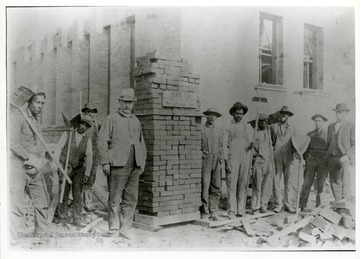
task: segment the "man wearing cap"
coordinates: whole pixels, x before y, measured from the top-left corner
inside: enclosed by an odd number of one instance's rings
[[[316,175],[317,190],[316,199],[316,207],[319,207],[322,203],[322,196],[325,182],[327,175],[327,171],[326,164],[325,155],[327,148],[327,132],[324,128],[324,124],[327,120],[327,118],[320,114],[316,114],[310,118],[315,122],[315,129],[307,134],[310,138],[310,142],[306,151],[303,156],[306,162],[305,167],[304,176],[304,180],[300,196],[300,200],[299,204],[301,211],[306,210],[309,194],[314,181]]]
[[[215,120],[222,115],[214,108],[210,108],[203,112],[206,117],[206,123],[202,127],[201,149],[202,153],[202,211],[202,218],[208,218],[210,213],[210,219],[217,219],[217,215],[216,215],[221,194],[221,176],[220,165],[222,158],[222,143],[223,137],[222,130],[214,124]]]
[[[292,190],[290,166],[294,158],[293,154],[293,150],[291,142],[291,138],[294,134],[294,128],[289,124],[288,120],[293,114],[287,106],[283,106],[279,112],[283,122],[272,124],[270,128],[272,136],[272,140],[274,147],[274,151],[275,171],[273,185],[273,190],[274,212],[280,212],[282,207],[281,187],[281,178],[284,174],[284,201],[285,207],[283,208],[291,213],[294,213],[295,211],[291,204],[292,198]]]
[[[249,177],[248,170],[250,155],[250,143],[252,142],[253,130],[250,125],[242,120],[243,116],[248,112],[248,107],[239,102],[236,102],[228,112],[234,117],[228,124],[224,132],[223,148],[223,152],[225,164],[227,188],[228,192],[228,207],[227,209],[230,217],[239,216],[243,216],[245,213],[245,207],[247,195],[247,187],[246,185],[248,181],[247,177]]]
[[[55,153],[55,157],[59,159],[60,164],[65,168],[66,160],[69,151],[69,156],[67,172],[72,181],[72,186],[66,180],[63,201],[58,207],[59,217],[61,221],[68,221],[68,202],[70,189],[72,189],[72,194],[74,202],[72,212],[73,224],[81,229],[87,225],[83,220],[82,213],[82,207],[83,207],[81,195],[83,187],[87,182],[89,178],[92,166],[92,160],[93,158],[91,138],[85,135],[86,130],[91,127],[91,121],[85,118],[80,118],[78,115],[79,121],[75,122],[72,120],[75,124],[75,130],[71,132],[65,131],[59,141]],[[70,138],[70,133],[73,136]],[[71,143],[68,142],[71,138]],[[70,144],[70,149],[67,148]]]
[[[106,117],[99,132],[99,148],[100,162],[102,166],[104,174],[108,176],[109,200],[108,212],[109,226],[109,236],[115,236],[119,235],[125,238],[130,238],[128,231],[131,227],[134,214],[138,199],[138,192],[139,176],[144,170],[146,159],[146,149],[141,127],[140,123],[136,116],[132,114],[133,107],[136,100],[133,89],[129,88],[123,90],[119,98],[120,106],[119,110],[111,114]]]
[[[48,162],[45,158],[45,149],[24,116],[18,111],[12,111],[9,115],[9,128],[10,148],[11,152],[9,161],[10,175],[10,229],[13,238],[17,238],[22,233],[26,233],[28,230],[26,224],[26,215],[29,209],[26,200],[26,192],[29,196],[32,203],[35,216],[35,233],[42,233],[48,231],[49,226],[47,219],[50,204],[49,195],[47,191],[44,176],[45,169]],[[32,93],[20,104],[16,103],[16,105],[21,106],[27,101],[27,106],[24,112],[27,117],[40,135],[41,129],[40,115],[44,107],[46,95],[42,92]]]
[[[355,127],[352,123],[345,121],[345,119],[349,111],[345,103],[336,104],[336,109],[332,109],[336,112],[336,122],[329,125],[327,135],[328,148],[326,152],[326,163],[330,178],[330,184],[336,202],[354,196],[354,177],[350,168],[351,167],[355,166]]]
[[[274,167],[274,159],[272,147],[271,135],[270,130],[267,124],[267,121],[269,117],[265,114],[259,114],[258,122],[258,126],[253,144],[255,161],[253,166],[252,189],[252,199],[251,206],[253,214],[263,213],[267,212],[267,208],[271,195],[273,181]],[[249,123],[253,124],[255,128],[255,120]]]
[[[99,122],[96,120],[95,115],[98,111],[96,107],[89,103],[87,103],[82,110],[84,117],[91,122],[91,127],[85,132],[86,136],[90,137],[92,141],[93,162],[91,170],[88,181],[84,187],[85,191],[89,194],[84,196],[90,198],[88,200],[86,197],[84,210],[88,211],[92,211],[96,209],[92,206],[92,188],[95,182],[97,169],[99,165],[99,161],[98,140],[98,133],[100,126]]]

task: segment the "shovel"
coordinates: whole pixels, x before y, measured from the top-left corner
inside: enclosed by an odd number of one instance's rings
[[[252,143],[254,143],[257,131],[258,124],[259,112],[260,103],[267,103],[267,98],[261,97],[253,97],[252,100],[252,102],[256,102],[257,108],[256,115],[254,132],[252,140]],[[246,188],[246,195],[247,197],[247,193],[250,179],[253,156],[254,155],[253,148],[252,148],[250,152],[250,155],[248,169],[247,181]],[[246,210],[246,199],[245,197],[244,208],[244,213]]]
[[[301,169],[300,164],[303,163],[303,155],[304,153],[307,149],[311,139],[310,138],[309,136],[295,136],[291,138],[291,140],[292,144],[297,152],[300,156],[299,162],[298,165],[298,175],[297,194],[296,214],[296,218],[298,218],[299,210],[300,189],[300,173]]]

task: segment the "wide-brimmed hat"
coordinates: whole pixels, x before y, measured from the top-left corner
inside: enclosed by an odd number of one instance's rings
[[[127,89],[123,89],[118,100],[129,101],[136,101],[137,99],[135,98],[134,91],[132,88],[125,88]]]
[[[80,123],[84,123],[88,125],[88,127],[92,127],[92,124],[90,120],[86,118],[84,118],[84,117],[80,119]]]
[[[202,113],[205,115],[211,114],[215,114],[217,117],[221,117],[222,116],[218,111],[216,108],[211,107],[209,108],[205,111]]]
[[[258,117],[258,121],[267,120],[269,119],[269,116],[265,114],[261,113],[260,113]],[[255,126],[256,118],[255,119],[247,123],[250,123],[253,127]]]
[[[70,123],[73,128],[75,128],[79,127],[79,126],[81,122],[86,124],[90,127],[92,127],[92,123],[91,122],[88,118],[84,117],[79,114],[77,115],[70,120]]]
[[[93,111],[95,113],[99,112],[98,111],[97,108],[93,105],[89,103],[85,104],[81,111],[84,112],[88,110]]]
[[[320,118],[324,121],[328,121],[328,119],[324,116],[320,114],[316,114],[312,116],[311,119],[315,121],[316,118]]]
[[[294,115],[293,114],[289,109],[288,106],[286,106],[284,105],[279,112],[282,114],[288,114],[290,117]]]
[[[337,112],[340,111],[350,111],[350,109],[348,109],[346,104],[344,103],[339,103],[341,104],[336,104],[336,108],[332,110]]]
[[[247,113],[248,109],[249,108],[245,105],[239,102],[236,102],[231,108],[229,111],[230,115],[234,115],[233,114],[236,109],[243,109],[244,111],[244,116]]]

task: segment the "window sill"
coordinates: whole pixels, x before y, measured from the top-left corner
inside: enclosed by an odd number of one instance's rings
[[[254,87],[256,88],[254,89],[259,90],[269,91],[280,92],[287,92],[288,89],[286,87],[279,85],[264,84],[260,84]]]
[[[331,95],[329,93],[322,90],[310,89],[305,89],[298,91],[294,91],[295,94],[306,95],[322,96],[327,97]]]

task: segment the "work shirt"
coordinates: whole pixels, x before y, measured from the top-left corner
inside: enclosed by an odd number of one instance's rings
[[[239,159],[240,157],[245,159],[247,156],[247,149],[252,141],[253,133],[253,128],[247,123],[242,120],[240,122],[236,122],[233,118],[225,128],[223,142],[223,155],[225,160],[232,158]]]
[[[271,138],[270,134],[268,130],[258,130],[255,135],[254,150],[255,148],[256,154],[256,163],[263,164],[266,166],[270,158],[270,154],[272,146],[271,142]]]
[[[223,135],[221,129],[214,124],[210,125],[206,123],[202,126],[202,131],[201,148],[202,152],[206,153],[207,154],[219,154],[221,159],[222,151],[222,147]]]
[[[325,129],[317,130],[315,129],[307,134],[310,138],[311,139],[307,150],[306,153],[306,155],[317,156],[324,156],[326,152],[327,148],[327,133]]]
[[[88,176],[90,175],[93,159],[92,145],[91,138],[88,138],[85,155],[86,155],[85,164],[85,175]],[[68,133],[66,130],[61,137],[57,145],[57,147],[54,155],[57,160],[59,161],[61,152],[65,147],[68,140]],[[76,130],[74,134],[75,138],[76,146],[79,147],[79,145],[82,139],[85,138],[85,133],[83,134],[79,134]]]
[[[22,160],[28,160],[31,154],[39,158],[45,158],[45,148],[40,141],[28,123],[20,112],[17,111],[10,114],[10,125],[9,129],[10,141],[10,149],[16,157]],[[24,114],[28,117],[32,124],[37,130],[40,135],[41,133],[41,124],[38,118],[33,115],[29,108],[24,109]]]

